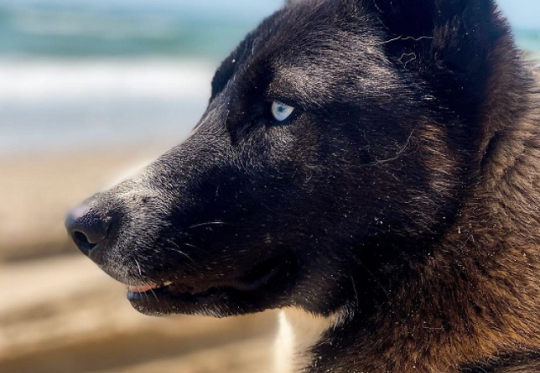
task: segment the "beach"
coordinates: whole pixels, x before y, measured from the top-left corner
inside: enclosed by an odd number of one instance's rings
[[[67,154],[56,154],[52,155],[7,157],[0,158],[0,210],[0,260],[20,260],[35,257],[69,253],[73,247],[68,240],[63,223],[66,214],[69,209],[95,193],[108,187],[127,174],[134,173],[139,168],[151,161],[164,151],[166,147],[150,147],[148,145],[129,149],[114,149]]]

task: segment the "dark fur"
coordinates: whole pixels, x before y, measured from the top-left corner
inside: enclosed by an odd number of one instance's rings
[[[135,307],[146,313],[202,313],[221,317],[292,306],[325,316],[342,311],[348,315],[345,323],[327,332],[320,344],[314,347],[315,359],[309,373],[338,372],[538,372],[540,347],[540,256],[538,251],[540,226],[540,168],[539,93],[534,78],[519,56],[508,26],[490,0],[307,0],[294,2],[263,22],[221,65],[214,80],[212,98],[195,135],[152,164],[146,173],[90,200],[93,210],[114,220],[108,239],[91,258],[122,283],[175,282],[170,292],[132,301]],[[274,122],[269,110],[272,100],[280,100],[298,108],[285,123]]]

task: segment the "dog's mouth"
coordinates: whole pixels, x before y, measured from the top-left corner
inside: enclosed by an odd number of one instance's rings
[[[153,283],[141,286],[127,286],[127,297],[133,306],[142,313],[152,315],[177,313],[194,314],[208,314],[214,316],[224,316],[255,312],[271,308],[268,301],[272,293],[277,291],[292,279],[294,271],[294,262],[286,258],[280,257],[265,261],[243,275],[233,280],[224,280],[200,281],[188,284],[180,280],[164,281],[160,283]]]

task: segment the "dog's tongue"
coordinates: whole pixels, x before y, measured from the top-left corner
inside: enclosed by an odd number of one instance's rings
[[[127,286],[127,290],[132,293],[143,293],[151,290],[157,288],[157,285],[155,284],[148,284],[150,285],[138,286]]]

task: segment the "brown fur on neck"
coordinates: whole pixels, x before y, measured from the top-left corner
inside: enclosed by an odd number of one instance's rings
[[[519,69],[514,72],[526,76],[513,87],[505,78],[504,71],[495,71],[491,82],[493,93],[498,98],[486,102],[484,120],[486,130],[485,151],[479,155],[478,161],[482,166],[456,219],[435,249],[428,253],[427,258],[415,264],[400,288],[384,290],[388,299],[380,305],[358,337],[354,350],[342,350],[347,362],[354,361],[355,372],[468,372],[489,362],[496,363],[503,356],[540,352],[540,91],[537,79]],[[329,333],[319,346],[321,350],[330,346],[337,337]],[[352,373],[349,365],[335,365],[332,371]],[[500,371],[513,368],[501,365]],[[311,372],[325,371],[314,367]],[[520,372],[528,370],[522,366]]]
[[[489,153],[484,160],[484,169],[479,182],[456,222],[448,232],[441,246],[417,273],[416,285],[409,284],[397,298],[404,302],[399,309],[412,311],[407,315],[401,315],[401,320],[408,319],[407,338],[403,339],[401,354],[408,359],[398,371],[418,369],[434,372],[448,371],[478,361],[489,360],[499,355],[526,350],[540,350],[540,246],[540,114],[538,110],[540,95],[532,90],[523,95],[509,93],[506,99],[520,101],[522,106],[531,109],[523,113],[504,112],[509,107],[502,102],[486,105],[491,114],[486,115],[487,125],[495,129]],[[411,299],[410,288],[419,290]],[[415,344],[415,352],[407,352],[409,346]]]

